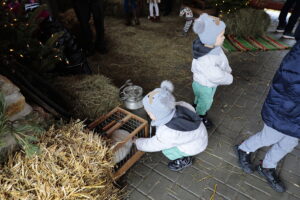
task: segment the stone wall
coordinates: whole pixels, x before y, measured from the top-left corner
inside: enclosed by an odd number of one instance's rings
[[[21,93],[19,88],[13,84],[10,80],[5,77],[1,75],[0,76],[0,91],[4,96],[6,108],[5,115],[8,119],[10,121],[14,121],[24,117],[25,116],[32,112],[32,108],[26,102],[24,97]],[[6,133],[2,130],[0,130],[0,163],[3,163],[6,159],[9,153],[13,152],[19,148],[16,140],[12,134]]]

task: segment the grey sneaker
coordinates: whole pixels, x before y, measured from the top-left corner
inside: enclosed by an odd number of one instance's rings
[[[188,156],[190,157],[185,157],[178,159],[175,160],[168,163],[168,168],[173,171],[179,171],[185,168],[190,166],[191,164],[192,166],[192,157]]]
[[[289,32],[285,32],[283,35],[283,38],[288,39],[295,39],[295,37],[293,33]]]
[[[285,26],[277,26],[276,32],[281,33],[283,33],[285,29]]]

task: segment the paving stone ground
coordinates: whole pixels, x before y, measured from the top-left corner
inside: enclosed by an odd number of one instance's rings
[[[160,152],[154,153],[148,153],[137,163],[132,167],[127,176],[128,184],[128,200],[142,200],[146,199],[161,200],[208,200],[213,199],[224,200],[293,200],[300,199],[300,145],[298,145],[294,151],[286,156],[280,163],[277,170],[287,188],[286,193],[278,193],[273,190],[261,176],[256,172],[250,175],[243,173],[238,166],[237,159],[233,149],[234,145],[239,143],[244,139],[254,134],[262,128],[263,124],[260,114],[261,108],[268,91],[271,80],[282,59],[288,51],[267,51],[268,52],[232,53],[228,54],[230,64],[233,70],[234,81],[232,85],[228,86],[220,86],[217,90],[214,103],[208,114],[214,124],[213,128],[209,130],[209,143],[206,151],[194,157],[194,162],[192,166],[180,172],[173,172],[167,169],[168,160]],[[180,87],[176,87],[175,94],[178,100],[193,101],[193,93],[191,87],[191,77],[187,77],[185,85],[181,83]],[[256,163],[263,158],[267,148],[262,148],[254,156],[253,161]],[[175,86],[180,83],[174,82]]]

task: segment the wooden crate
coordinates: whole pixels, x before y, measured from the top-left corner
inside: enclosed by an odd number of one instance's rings
[[[90,124],[89,124],[88,128],[100,134],[110,137],[113,132],[118,129],[122,129],[127,131],[130,133],[126,139],[115,146],[113,150],[114,152],[124,145],[127,141],[132,140],[133,137],[141,138],[142,137],[148,137],[148,122],[140,117],[125,110],[119,107],[117,107],[105,115],[100,117]],[[138,151],[133,143],[130,153],[120,162],[116,164],[115,168],[114,179],[117,179],[126,173],[126,172],[134,163],[140,159],[144,152]]]

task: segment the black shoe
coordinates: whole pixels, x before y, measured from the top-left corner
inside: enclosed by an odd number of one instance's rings
[[[187,167],[191,165],[192,165],[192,157],[182,157],[184,158],[177,159],[168,163],[168,168],[173,171],[178,171],[182,170],[182,169]]]
[[[285,32],[283,35],[283,38],[288,39],[295,39],[295,37],[293,33],[289,32]]]
[[[263,169],[262,164],[261,164],[257,166],[256,169],[260,175],[265,177],[265,178],[273,189],[276,191],[281,193],[286,191],[285,187],[284,185],[276,174],[276,172],[275,168],[269,168],[271,169],[264,168]]]
[[[203,115],[199,115],[202,120],[202,121],[207,129],[211,128],[213,125],[213,123],[207,118],[207,114]]]
[[[239,149],[239,145],[236,145],[235,148],[236,153],[238,157],[239,164],[243,171],[246,173],[250,174],[254,172],[252,163],[251,162],[251,153],[248,153]]]
[[[140,22],[138,18],[134,18],[136,19],[133,21],[135,21],[135,25],[140,25]]]
[[[285,29],[285,26],[282,26],[278,25],[276,29],[276,32],[281,33],[283,33]]]

